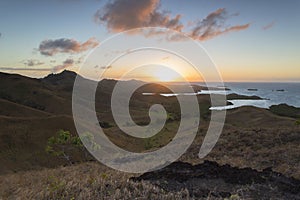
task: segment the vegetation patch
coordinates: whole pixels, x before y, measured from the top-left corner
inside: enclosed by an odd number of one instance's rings
[[[49,138],[45,150],[47,153],[61,158],[65,160],[70,164],[72,164],[78,159],[73,159],[78,153],[83,154],[84,160],[82,161],[88,161],[92,159],[91,155],[88,153],[83,144],[83,143],[87,145],[93,150],[97,151],[100,147],[100,146],[94,142],[94,138],[92,134],[88,133],[87,133],[80,137],[76,135],[76,136],[71,135],[69,131],[59,130],[55,136]]]
[[[270,111],[275,114],[282,116],[290,117],[295,118],[300,118],[300,108],[297,108],[293,106],[290,106],[286,104],[281,104],[277,105],[274,105],[270,107]]]

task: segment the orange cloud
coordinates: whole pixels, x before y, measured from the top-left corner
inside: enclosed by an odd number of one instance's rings
[[[63,63],[62,65],[58,65],[54,67],[53,67],[51,71],[54,73],[56,73],[69,67],[73,65],[74,64],[74,60],[72,59],[66,59]]]
[[[228,28],[222,30],[222,29],[219,30],[217,29],[213,31],[211,31],[208,35],[207,33],[197,36],[195,36],[192,38],[197,39],[202,41],[206,40],[211,39],[220,35],[227,34],[225,33],[235,32],[247,29],[250,25],[249,22],[248,24],[242,25],[232,26]]]
[[[176,30],[181,30],[183,26],[180,22],[181,15],[177,15],[172,18],[168,13],[159,11],[159,0],[116,0],[106,4],[106,6],[102,9],[97,11],[95,15],[95,20],[106,25],[107,29],[112,32],[118,32],[130,29],[142,27],[157,26],[161,26],[169,28]]]
[[[221,8],[207,15],[204,19],[193,22],[188,22],[185,26],[181,21],[182,15],[178,14],[173,17],[167,12],[160,11],[160,0],[113,0],[105,5],[102,9],[97,11],[95,15],[95,20],[100,23],[106,26],[109,32],[119,32],[131,29],[145,27],[162,27],[172,29],[185,34],[197,40],[207,40],[229,32],[234,32],[247,29],[250,25],[249,23],[241,25],[227,26],[225,21],[229,18],[238,16],[238,13],[232,14],[228,14],[225,8]],[[167,40],[172,41],[178,41],[185,38],[177,35],[167,34]],[[151,32],[142,32],[147,37],[156,35],[165,34],[165,32],[157,31]],[[138,31],[135,33],[142,33]]]
[[[192,32],[190,34],[192,38],[199,40],[207,40],[229,32],[234,32],[247,29],[250,25],[248,22],[248,24],[231,26],[227,27],[225,22],[229,17],[225,8],[221,8],[211,13],[205,18],[197,23],[196,26],[192,28]],[[237,14],[233,15],[230,16],[237,16]]]
[[[83,43],[81,43],[73,39],[60,38],[62,39],[50,40],[46,40],[42,41],[38,48],[39,52],[43,55],[50,56],[52,56],[58,53],[79,53],[85,51],[94,47],[98,45],[100,43],[93,38],[90,38],[90,39]]]

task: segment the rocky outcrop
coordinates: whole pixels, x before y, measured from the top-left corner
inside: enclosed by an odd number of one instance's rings
[[[186,189],[188,190],[191,197],[203,197],[212,196],[222,198],[230,197],[233,195],[238,195],[244,198],[260,198],[300,199],[300,181],[293,178],[286,177],[279,173],[275,172],[270,168],[260,171],[249,168],[239,168],[228,165],[219,165],[217,162],[205,161],[204,163],[196,165],[192,165],[188,163],[176,162],[160,170],[146,173],[138,177],[131,178],[135,181],[150,181],[168,191],[178,191]]]

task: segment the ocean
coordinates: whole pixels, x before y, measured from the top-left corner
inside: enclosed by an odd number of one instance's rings
[[[245,99],[241,100],[228,100],[232,105],[225,106],[221,107],[211,107],[210,110],[218,110],[231,109],[243,106],[253,106],[263,108],[268,108],[273,105],[284,104],[300,108],[300,82],[294,83],[285,83],[273,82],[275,83],[268,82],[264,83],[254,82],[227,82],[223,85],[230,90],[215,90],[207,91],[203,90],[197,93],[165,94],[160,95],[168,97],[180,95],[190,95],[213,94],[230,94],[234,93],[242,95],[251,96],[257,96],[262,98],[262,100]],[[206,84],[202,82],[193,82],[190,84],[195,84],[203,86],[206,86]],[[217,83],[210,83],[210,86],[214,87],[218,87],[221,85]],[[144,93],[144,95],[154,95],[151,93]]]
[[[226,108],[228,109],[242,106],[247,105],[265,108],[268,108],[273,105],[283,104],[281,103],[287,104],[291,106],[300,107],[300,83],[277,83],[279,82],[274,83],[266,82],[268,83],[250,82],[226,82],[224,84],[226,88],[231,89],[225,93],[229,94],[234,93],[249,96],[254,96],[252,95],[259,96],[265,100],[234,100],[230,101],[234,105]],[[198,83],[199,85],[203,85],[203,83]]]

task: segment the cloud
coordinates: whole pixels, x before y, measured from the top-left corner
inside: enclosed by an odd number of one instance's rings
[[[72,39],[60,38],[62,39],[50,40],[45,40],[40,43],[38,50],[42,55],[51,56],[52,56],[58,53],[79,53],[87,50],[93,48],[99,44],[99,43],[96,39],[92,38],[83,43],[81,43],[73,39]]]
[[[101,66],[101,69],[111,69],[112,68],[111,64],[110,66]],[[96,67],[95,65],[95,68],[98,68],[99,66]]]
[[[54,73],[56,73],[69,67],[73,65],[75,62],[73,59],[67,59],[60,65],[56,65],[58,66],[53,67],[51,71]]]
[[[165,12],[159,11],[159,0],[113,0],[115,1],[108,2],[103,9],[97,11],[95,15],[95,20],[105,25],[110,32],[118,32],[130,29],[142,27],[161,26],[180,31],[183,27],[180,21],[182,15],[176,15],[175,17],[171,17],[169,13]]]
[[[32,67],[33,66],[43,65],[45,63],[38,60],[33,59],[29,59],[24,61],[23,62],[24,65]]]
[[[76,60],[75,64],[81,64],[86,56],[87,55],[83,55],[81,56]]]
[[[0,72],[1,70],[4,71],[45,71],[49,72],[56,73],[69,67],[70,67],[77,63],[72,59],[68,58],[70,59],[66,59],[61,65],[57,65],[52,68],[42,68],[24,67],[0,67]],[[27,65],[28,66],[36,66],[36,63],[39,61],[34,60],[27,60],[29,61]],[[34,63],[33,65],[30,64]],[[32,63],[30,62],[32,61]],[[25,65],[25,62],[24,63]]]
[[[267,30],[271,28],[275,25],[275,22],[274,21],[262,27],[263,30]]]
[[[24,68],[16,67],[0,67],[0,71],[52,71],[52,68],[28,68],[22,67]]]
[[[249,22],[248,24],[231,26],[226,26],[226,21],[230,16],[227,12],[225,8],[220,8],[206,16],[207,17],[197,23],[196,24],[192,29],[192,31],[190,34],[192,38],[200,40],[207,40],[226,33],[243,30],[248,28],[250,26]],[[235,15],[230,15],[232,16],[236,16],[239,14],[233,14]]]
[[[68,59],[64,61],[63,64],[66,65],[70,65],[74,63],[74,60],[72,59]]]
[[[114,0],[109,2],[101,9],[96,12],[95,16],[95,20],[105,26],[109,32],[120,32],[135,28],[148,27],[162,27],[172,29],[183,33],[193,38],[194,39],[203,41],[231,32],[241,31],[246,29],[251,25],[248,23],[246,24],[230,26],[226,25],[226,21],[231,17],[236,17],[240,13],[228,14],[225,8],[221,8],[207,15],[204,19],[193,22],[188,22],[185,26],[181,21],[182,15],[178,14],[172,17],[169,12],[164,11],[160,11],[160,0]],[[185,38],[183,36],[178,36],[178,34],[167,34],[166,40],[171,41],[179,41]],[[147,37],[163,34],[166,34],[161,31],[153,31],[149,32],[142,32]]]

